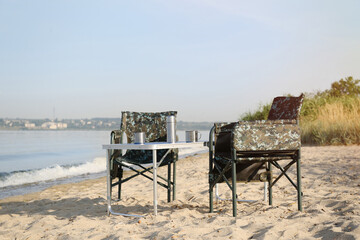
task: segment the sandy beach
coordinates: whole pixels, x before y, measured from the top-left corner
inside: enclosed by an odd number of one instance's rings
[[[303,212],[297,212],[296,191],[284,177],[274,187],[272,207],[263,201],[263,183],[238,184],[238,191],[240,198],[258,200],[252,203],[238,203],[238,218],[233,218],[231,202],[222,201],[215,204],[215,213],[209,213],[208,176],[208,154],[197,155],[180,160],[177,166],[177,200],[167,204],[165,189],[159,188],[159,198],[158,215],[154,217],[152,198],[152,182],[142,177],[138,177],[124,185],[123,197],[122,201],[114,203],[114,211],[144,215],[144,218],[137,218],[118,216],[106,216],[106,179],[103,178],[76,183],[55,186],[39,192],[0,200],[0,239],[360,239],[360,199],[359,195],[360,183],[360,146],[335,146],[331,147],[302,147]],[[230,193],[225,185],[220,185],[220,192],[223,197],[230,197]],[[166,168],[160,168],[160,172],[165,172]]]

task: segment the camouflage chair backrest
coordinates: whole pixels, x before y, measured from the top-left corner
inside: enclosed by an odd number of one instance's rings
[[[151,142],[166,141],[167,130],[166,127],[166,117],[171,115],[176,117],[177,113],[176,111],[160,112],[153,113],[145,112],[131,112],[127,111],[122,113],[121,126],[121,132],[126,134],[128,143],[134,142],[134,136],[135,132],[145,132],[146,142]]]
[[[120,129],[121,137],[125,133],[127,138],[127,142],[130,143],[134,142],[134,136],[135,132],[145,132],[145,138],[146,142],[165,142],[167,137],[166,122],[166,117],[171,115],[176,117],[177,113],[176,111],[160,112],[156,113],[140,112],[127,112],[122,112],[121,128]],[[135,162],[140,164],[151,163],[152,161],[152,150],[127,150],[125,155],[123,157],[126,161]],[[162,161],[162,165],[166,165],[167,163],[177,159],[177,150],[173,149],[169,154],[167,154],[163,162]],[[157,151],[157,157],[158,161],[167,153],[167,149],[162,149]]]
[[[274,98],[268,117],[268,120],[298,120],[300,115],[300,112],[302,104],[304,98],[304,94],[302,94],[298,97],[278,97]]]

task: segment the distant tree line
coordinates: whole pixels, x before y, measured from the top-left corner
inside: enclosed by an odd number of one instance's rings
[[[102,118],[80,119],[52,119],[54,120],[46,119],[23,119],[15,118],[17,119],[0,118],[0,130],[45,130],[49,129],[44,127],[44,123],[62,123],[66,124],[66,127],[61,129],[62,130],[112,130],[120,128],[120,118]],[[177,130],[208,130],[212,127],[213,123],[207,122],[191,122],[177,121]],[[54,130],[59,130],[58,128]]]

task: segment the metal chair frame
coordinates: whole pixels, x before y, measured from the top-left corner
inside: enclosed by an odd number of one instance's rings
[[[214,134],[217,135],[216,123],[210,132],[209,139],[209,189],[210,211],[212,213],[214,209],[213,204],[213,190],[218,183],[225,182],[226,184],[232,192],[233,217],[237,217],[237,195],[236,191],[237,175],[236,167],[237,163],[259,163],[263,166],[265,166],[266,172],[269,173],[266,177],[266,181],[268,184],[268,193],[269,205],[273,205],[272,190],[273,187],[281,177],[285,176],[296,190],[297,194],[298,210],[302,212],[302,201],[301,178],[301,167],[300,163],[301,153],[300,147],[295,149],[267,150],[252,150],[240,151],[235,148],[231,142],[230,157],[220,157],[225,164],[220,165],[215,159],[216,152],[214,140]],[[296,184],[286,172],[296,163]],[[274,167],[280,170],[280,175],[273,179],[272,174],[273,167]],[[296,110],[299,114],[303,98],[303,94],[299,97],[300,101],[299,109]],[[231,171],[231,180],[228,180],[229,176],[225,175]],[[291,117],[285,115],[284,119],[291,119]],[[232,123],[232,127],[239,123]],[[254,174],[256,174],[259,169],[258,168]],[[295,122],[298,126],[298,121]],[[216,191],[216,198],[217,196],[217,189]],[[253,182],[251,179],[249,182]]]

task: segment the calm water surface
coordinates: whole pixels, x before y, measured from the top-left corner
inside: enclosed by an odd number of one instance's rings
[[[81,181],[81,180],[105,176],[105,150],[102,149],[102,145],[110,142],[110,131],[0,131],[0,199],[5,197],[37,191],[53,185],[64,183]],[[180,151],[180,158],[198,152],[204,152],[207,150],[201,149],[185,149]],[[202,140],[208,141],[208,131],[202,131]],[[178,131],[179,140],[183,142],[185,133],[184,131]]]
[[[109,131],[0,131],[0,172],[8,172],[30,170],[37,169],[59,165],[70,165],[82,163],[93,160],[97,157],[104,157],[104,152],[101,145],[109,142]]]

